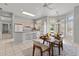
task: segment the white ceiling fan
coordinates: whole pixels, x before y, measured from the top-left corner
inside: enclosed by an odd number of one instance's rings
[[[51,10],[53,9],[53,8],[49,6],[53,4],[51,3],[45,3],[44,2],[43,7],[45,7]]]

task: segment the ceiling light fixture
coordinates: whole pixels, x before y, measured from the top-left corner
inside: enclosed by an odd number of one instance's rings
[[[28,15],[34,17],[36,15],[23,11],[22,14]]]

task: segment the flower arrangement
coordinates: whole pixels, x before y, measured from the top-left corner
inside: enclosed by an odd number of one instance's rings
[[[56,33],[54,37],[56,38],[54,39],[60,40],[60,34],[58,33]]]
[[[40,36],[40,39],[44,39],[45,40],[49,39],[48,32],[46,35]]]

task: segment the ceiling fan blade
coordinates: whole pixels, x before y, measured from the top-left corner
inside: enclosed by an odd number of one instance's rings
[[[44,2],[43,7],[46,7],[47,5],[47,3],[45,3]]]
[[[52,5],[54,3],[47,3],[47,5]]]
[[[49,8],[48,9],[52,10],[54,8],[49,7],[49,5],[53,4],[51,3],[45,3],[44,2],[43,7]]]
[[[47,6],[48,9],[52,10],[54,9]]]
[[[3,4],[7,6],[8,4],[9,3],[5,3]]]
[[[52,5],[52,3],[45,3],[44,2],[43,7],[49,6],[47,5]]]

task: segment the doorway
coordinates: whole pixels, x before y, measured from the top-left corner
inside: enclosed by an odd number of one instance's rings
[[[2,33],[8,33],[9,32],[8,28],[8,24],[2,24]]]
[[[0,16],[1,28],[0,27],[1,31],[1,37],[2,35],[1,39],[3,40],[8,39],[12,39],[13,35],[12,37],[12,13],[2,10],[0,10],[1,15]]]
[[[2,39],[11,39],[12,35],[11,37],[11,24],[2,24]]]

